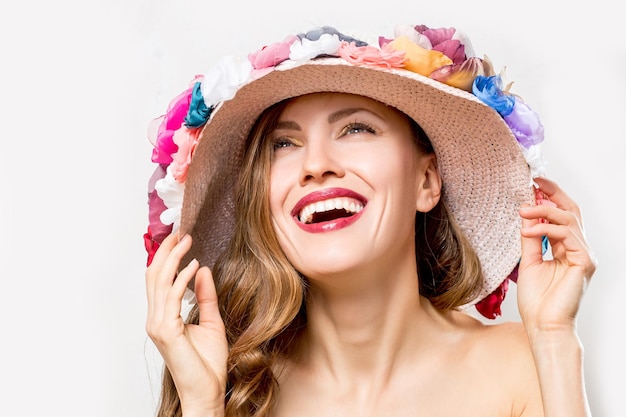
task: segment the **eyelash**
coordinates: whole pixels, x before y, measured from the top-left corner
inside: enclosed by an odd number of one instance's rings
[[[361,133],[359,132],[352,132],[355,130],[364,131],[367,133],[375,134],[376,130],[371,126],[366,123],[360,122],[349,123],[342,131],[341,134],[342,136],[348,134],[357,133]]]
[[[289,139],[285,138],[277,138],[273,140],[272,146],[274,151],[276,151],[282,148],[285,148],[293,145],[293,141]]]
[[[360,133],[364,131],[366,133],[375,134],[376,130],[371,126],[366,123],[360,122],[354,122],[345,126],[341,131],[340,136]],[[280,137],[273,140],[272,145],[274,151],[284,148],[289,147],[294,145],[294,141],[288,138]]]

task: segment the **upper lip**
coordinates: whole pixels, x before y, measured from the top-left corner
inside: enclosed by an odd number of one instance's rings
[[[322,190],[311,192],[298,201],[291,211],[291,215],[296,218],[298,218],[300,213],[303,208],[310,204],[334,198],[343,197],[351,198],[359,201],[365,206],[368,200],[360,194],[348,189],[342,188],[327,188]]]

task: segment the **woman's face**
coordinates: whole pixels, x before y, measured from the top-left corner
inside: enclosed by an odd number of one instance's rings
[[[285,108],[280,117],[277,129],[270,133],[269,140],[273,149],[270,179],[270,204],[273,226],[283,251],[295,268],[309,278],[368,268],[381,262],[399,262],[402,257],[414,257],[414,221],[426,170],[435,157],[431,155],[419,155],[408,121],[401,113],[376,101],[356,95],[329,93],[318,93],[293,99]]]

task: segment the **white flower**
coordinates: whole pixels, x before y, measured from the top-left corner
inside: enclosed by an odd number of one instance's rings
[[[181,310],[181,315],[185,321],[188,317],[193,307],[197,302],[195,294],[190,288],[186,288],[183,296]]]
[[[543,177],[546,176],[546,162],[541,151],[540,144],[534,145],[527,149],[526,147],[520,146],[531,171],[531,178]]]
[[[162,212],[160,216],[160,221],[165,225],[173,224],[174,230],[177,230],[179,225],[184,193],[184,183],[180,183],[175,180],[172,171],[171,164],[167,169],[165,177],[157,181],[155,185],[155,189],[158,195],[163,201],[167,209]]]
[[[305,61],[308,61],[322,54],[335,55],[341,44],[339,37],[335,34],[331,34],[325,33],[320,36],[318,40],[313,41],[305,38],[300,42],[295,42],[291,45],[289,59],[298,63]]]
[[[218,64],[206,73],[201,84],[201,90],[205,104],[209,107],[215,106],[219,103],[232,98],[240,87],[249,80],[252,69],[252,64],[246,59],[242,59],[231,56],[226,56],[217,63]]]
[[[396,25],[394,29],[394,38],[402,37],[406,37],[410,39],[414,43],[418,45],[427,50],[432,50],[432,44],[429,38],[423,35],[416,30],[414,26],[406,25]]]

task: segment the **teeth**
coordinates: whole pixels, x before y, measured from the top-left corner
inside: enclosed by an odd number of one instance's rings
[[[299,218],[302,223],[310,223],[314,213],[319,213],[334,210],[338,210],[342,209],[351,213],[359,213],[363,208],[363,204],[356,200],[346,197],[334,198],[313,203],[306,206],[300,211]]]

